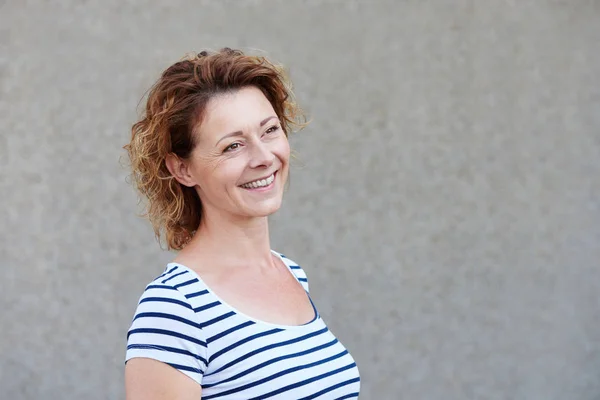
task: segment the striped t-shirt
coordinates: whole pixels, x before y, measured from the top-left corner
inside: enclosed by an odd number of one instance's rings
[[[194,271],[180,264],[169,263],[164,273],[147,286],[140,300],[128,336],[126,360],[137,357],[152,358],[168,364],[190,377],[202,386],[202,400],[259,399],[358,399],[360,384],[359,371],[351,355],[329,330],[315,308],[315,319],[303,325],[295,326],[279,325],[256,320],[236,310],[217,297]],[[278,256],[308,293],[307,277],[301,267],[281,254],[272,252]]]

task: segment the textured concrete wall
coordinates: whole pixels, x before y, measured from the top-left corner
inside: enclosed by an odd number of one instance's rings
[[[141,290],[174,255],[160,251],[146,222],[136,216],[136,198],[119,163],[139,99],[161,71],[188,51],[226,46],[266,50],[271,57],[289,66],[300,100],[314,122],[292,140],[298,155],[284,209],[272,219],[273,246],[301,263],[308,273],[315,302],[331,328],[353,354],[362,372],[363,399],[599,399],[600,391],[600,3],[594,0],[546,1],[349,1],[31,1],[3,0],[0,15],[0,254],[2,285],[0,292],[0,398],[5,399],[122,399],[125,334]]]

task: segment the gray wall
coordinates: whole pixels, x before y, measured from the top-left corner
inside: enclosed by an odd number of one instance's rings
[[[261,50],[289,67],[299,99],[314,121],[292,140],[298,156],[283,210],[272,219],[273,247],[296,259],[308,272],[313,298],[331,329],[353,353],[362,373],[362,399],[600,399],[600,2],[592,0],[549,1],[273,1],[28,1],[4,0],[0,14],[0,259],[2,275],[0,295],[0,390],[2,399],[122,399],[125,335],[137,301],[146,283],[159,273],[174,255],[160,250],[147,223],[136,215],[136,195],[124,180],[128,172],[119,164],[140,97],[163,69],[189,51],[226,46]]]

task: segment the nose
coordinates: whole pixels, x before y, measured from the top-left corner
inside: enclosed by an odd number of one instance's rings
[[[265,144],[260,141],[256,142],[251,145],[250,160],[249,166],[252,168],[269,167],[274,163],[275,156],[266,144]]]

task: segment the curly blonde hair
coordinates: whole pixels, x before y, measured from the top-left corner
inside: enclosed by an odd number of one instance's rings
[[[242,51],[225,48],[216,52],[203,51],[197,54],[190,55],[166,69],[148,93],[144,115],[132,127],[131,142],[124,146],[131,163],[131,180],[139,192],[147,200],[143,215],[150,220],[159,244],[163,233],[168,250],[182,250],[199,227],[202,214],[202,204],[195,189],[182,185],[170,174],[165,162],[167,155],[172,154],[187,160],[195,146],[194,130],[203,118],[209,100],[215,96],[253,85],[261,90],[276,112],[286,136],[295,128],[304,126],[306,120],[294,100],[290,82],[282,67],[271,62],[266,57],[245,55]]]

